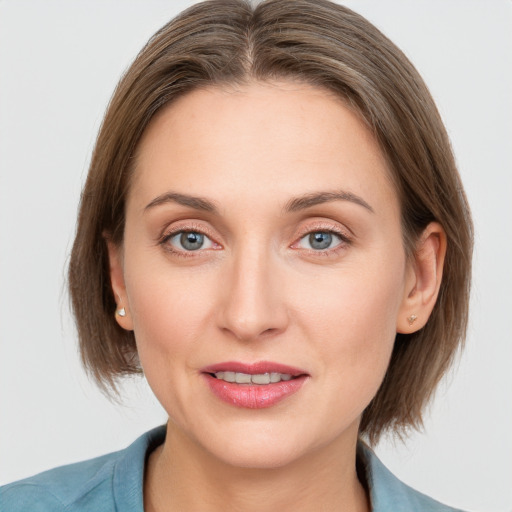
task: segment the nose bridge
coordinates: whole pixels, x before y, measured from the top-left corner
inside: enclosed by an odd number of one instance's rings
[[[221,328],[230,332],[237,338],[241,340],[249,340],[258,338],[262,334],[276,333],[281,331],[285,328],[287,321],[286,308],[281,291],[278,265],[269,245],[252,240],[251,243],[243,244],[234,251],[228,265],[224,303],[221,314]]]

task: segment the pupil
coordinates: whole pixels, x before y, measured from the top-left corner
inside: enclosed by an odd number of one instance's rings
[[[309,240],[310,244],[313,249],[317,249],[319,250],[328,248],[331,244],[332,240],[332,236],[330,233],[322,232],[317,232],[309,235]]]
[[[194,250],[200,249],[203,244],[204,236],[199,233],[189,232],[187,233],[182,233],[180,240],[181,244],[185,249],[193,251]]]

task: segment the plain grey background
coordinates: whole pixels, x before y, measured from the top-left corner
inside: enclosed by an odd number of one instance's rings
[[[123,404],[110,404],[86,378],[78,362],[75,335],[67,304],[65,269],[72,239],[79,194],[102,115],[117,80],[150,35],[192,1],[153,0],[0,0],[0,484],[61,464],[73,462],[125,447],[140,433],[165,421],[165,415],[142,380],[132,379],[126,383]],[[512,232],[512,2],[506,0],[355,0],[342,2],[369,18],[403,49],[423,75],[438,104],[450,134],[475,219],[476,245],[471,317],[466,351],[441,387],[426,417],[425,432],[413,434],[405,445],[387,438],[376,448],[380,458],[405,482],[442,501],[474,512],[512,511],[512,341],[509,329],[512,312]]]

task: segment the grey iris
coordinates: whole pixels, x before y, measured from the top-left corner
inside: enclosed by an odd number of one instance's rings
[[[309,235],[309,240],[310,246],[314,249],[320,250],[328,248],[332,242],[332,234],[325,232],[316,232]]]
[[[202,247],[204,240],[204,235],[194,232],[183,232],[180,237],[180,243],[184,249],[192,251],[200,249]]]

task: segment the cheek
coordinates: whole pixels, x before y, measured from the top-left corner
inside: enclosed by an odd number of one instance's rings
[[[208,302],[197,281],[185,277],[183,272],[167,268],[162,265],[128,274],[127,285],[130,301],[130,308],[133,315],[133,324],[138,354],[147,381],[157,398],[169,415],[177,423],[186,424],[187,412],[187,404],[195,402],[194,389],[189,386],[190,379],[197,373],[198,355],[202,353],[201,340],[205,335],[208,313],[206,309]]]
[[[146,367],[153,366],[165,366],[179,361],[180,357],[192,352],[207,321],[208,314],[205,310],[208,300],[204,292],[207,286],[202,279],[191,279],[189,275],[178,269],[172,268],[167,262],[147,264],[148,260],[139,262],[136,257],[126,263],[126,283],[130,308],[133,318],[134,331],[141,361]]]
[[[404,272],[403,262],[399,259],[394,263],[367,264],[351,270],[317,283],[318,287],[303,291],[303,328],[307,330],[309,339],[313,341],[323,361],[323,369],[327,385],[332,387],[337,386],[339,394],[334,399],[346,401],[347,406],[356,409],[366,406],[378,390],[388,366],[396,334],[396,321],[403,294]],[[323,288],[323,293],[317,292]]]
[[[320,332],[333,329],[343,336],[354,334],[363,344],[376,336],[380,331],[385,339],[388,332],[395,333],[397,315],[404,296],[405,258],[399,254],[385,260],[379,255],[371,256],[328,273],[316,275],[314,282],[310,281],[304,286],[298,287],[295,292],[300,299],[300,310],[313,321]]]

